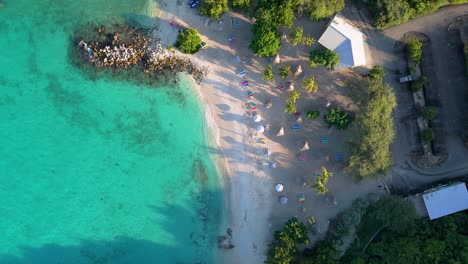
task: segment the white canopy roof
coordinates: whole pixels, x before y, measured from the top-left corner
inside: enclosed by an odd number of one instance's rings
[[[340,59],[340,63],[336,68],[344,68],[365,65],[366,63],[363,34],[356,28],[347,23],[339,12],[333,19],[328,27],[318,41],[321,44],[328,49],[337,52]]]
[[[445,186],[431,190],[423,194],[423,199],[430,218],[431,220],[448,215],[464,210],[468,209],[468,194],[467,189],[465,183],[461,182],[447,186]]]

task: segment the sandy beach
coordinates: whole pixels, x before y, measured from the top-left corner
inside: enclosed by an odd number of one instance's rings
[[[279,90],[278,86],[284,85],[284,80],[276,79],[274,83],[268,83],[262,80],[262,73],[268,63],[273,63],[272,58],[257,58],[248,47],[252,34],[250,30],[252,23],[248,18],[237,13],[229,12],[220,19],[224,22],[209,21],[187,6],[184,1],[181,6],[174,1],[160,1],[159,28],[153,32],[155,37],[160,38],[165,46],[174,44],[178,33],[176,24],[197,29],[209,48],[187,56],[201,65],[209,67],[209,73],[206,79],[198,86],[205,109],[206,121],[214,144],[213,153],[218,160],[225,193],[225,222],[223,229],[231,228],[235,249],[221,252],[222,263],[263,263],[269,242],[275,230],[291,217],[295,216],[305,223],[310,216],[316,216],[319,235],[311,238],[314,242],[322,236],[328,228],[329,219],[348,206],[356,198],[378,190],[376,181],[362,182],[357,186],[351,178],[342,174],[343,163],[334,160],[335,155],[341,153],[345,140],[343,132],[330,130],[320,121],[299,120],[301,130],[293,130],[292,125],[297,122],[296,117],[284,112],[285,100],[289,92]],[[347,110],[355,107],[350,99],[340,94],[347,72],[330,72],[321,67],[312,70],[308,65],[308,47],[293,47],[286,40],[281,50],[282,62],[292,66],[293,71],[298,65],[302,65],[303,73],[291,79],[304,99],[298,103],[298,111],[306,111],[312,108],[324,113],[329,105],[339,104]],[[322,165],[335,172],[329,183],[329,188],[334,197],[335,203],[324,197],[318,197],[315,191],[310,188],[314,181],[313,173],[319,171]],[[302,79],[313,73],[320,88],[314,95],[305,94],[301,88]],[[326,22],[311,22],[307,20],[300,20],[314,38],[318,38],[326,26]],[[257,123],[252,120],[252,111],[247,107],[247,103],[254,103],[264,119]],[[285,184],[285,189],[281,194],[274,191],[277,183]],[[288,205],[278,204],[280,194],[289,198]],[[263,133],[257,133],[256,128],[259,124],[269,128]],[[328,137],[331,141],[325,145],[320,142],[321,137]],[[280,127],[284,128],[285,136],[276,136]],[[307,141],[310,148],[301,150],[300,145]],[[254,92],[253,98],[246,97],[248,89]],[[268,162],[276,162],[277,168],[269,168]],[[264,104],[269,100],[273,106],[267,109]],[[306,161],[298,160],[299,155],[308,157]],[[266,144],[258,142],[262,138],[266,138]],[[298,201],[298,197],[304,197],[306,202]],[[246,74],[241,76],[239,70],[244,70]],[[248,87],[242,86],[245,81],[249,83]],[[235,41],[228,41],[232,35]],[[233,18],[238,23],[231,23]]]

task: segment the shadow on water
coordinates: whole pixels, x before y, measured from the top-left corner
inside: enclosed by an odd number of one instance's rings
[[[66,245],[50,243],[38,247],[26,246],[18,246],[19,251],[18,255],[8,254],[0,256],[0,264],[48,264],[65,263],[70,264],[79,263],[100,264],[123,263],[178,263],[183,264],[202,263],[207,264],[216,263],[217,245],[218,234],[212,224],[219,223],[219,210],[213,210],[209,205],[198,210],[187,209],[180,206],[159,206],[150,206],[158,220],[150,219],[154,224],[154,228],[158,230],[158,242],[126,236],[118,236],[111,240],[98,240],[76,239],[76,245]],[[207,202],[220,193],[207,191],[199,195],[198,200],[202,202]],[[200,220],[203,225],[201,229],[194,232],[193,228]],[[152,230],[142,230],[143,234],[155,232]]]

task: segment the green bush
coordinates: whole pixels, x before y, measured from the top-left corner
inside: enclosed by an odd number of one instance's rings
[[[422,115],[424,119],[429,121],[434,119],[436,116],[438,112],[438,108],[434,106],[423,107]]]
[[[335,127],[338,129],[346,129],[352,121],[352,119],[347,112],[343,111],[340,107],[335,107],[337,108],[329,108],[328,111],[327,115],[325,118],[326,124],[327,122],[328,127]]]
[[[406,47],[408,54],[409,57],[416,63],[420,63],[420,62],[422,58],[422,43],[420,40],[416,39],[411,39],[413,40],[410,40]]]
[[[411,82],[410,86],[412,91],[415,92],[420,91],[427,82],[427,77],[425,75],[421,75],[419,79],[412,81]]]
[[[272,65],[270,64],[269,63],[263,73],[263,79],[266,81],[273,81],[274,79],[274,77],[272,69]]]
[[[367,99],[360,103],[361,112],[357,116],[352,127],[352,137],[350,143],[351,154],[348,165],[345,171],[350,174],[357,177],[362,178],[377,176],[385,173],[392,164],[390,146],[393,140],[395,132],[392,116],[392,112],[396,105],[396,99],[391,87],[380,79],[370,79],[370,82],[365,83],[361,89],[364,94],[362,97]]]
[[[369,77],[375,79],[383,79],[384,75],[384,73],[383,68],[379,65],[377,65],[373,67],[369,73]]]
[[[270,24],[264,23],[261,21],[257,21],[252,28],[254,36],[250,45],[249,46],[257,56],[264,57],[268,57],[276,55],[280,47],[280,37],[276,27]]]
[[[366,211],[367,207],[369,206],[369,202],[360,198],[356,198],[358,199],[354,200],[352,206],[341,215],[337,220],[335,225],[335,229],[332,235],[332,242],[335,247],[338,251],[343,244],[343,239],[348,235],[350,230],[355,227],[359,225],[362,217]]]
[[[286,102],[285,112],[289,114],[293,114],[297,112],[296,104],[291,102],[286,101],[288,102]]]
[[[180,32],[177,38],[176,42],[174,46],[178,48],[181,52],[188,54],[192,54],[196,52],[200,49],[202,41],[198,34],[197,30],[192,28],[188,28]]]
[[[318,65],[323,65],[325,68],[330,69],[334,69],[339,63],[339,58],[337,53],[333,51],[326,49],[315,49],[311,51],[310,56],[310,66],[313,68],[317,66]]]
[[[432,142],[435,138],[435,135],[432,129],[430,128],[425,128],[421,133],[421,139],[424,144],[428,144]]]
[[[306,114],[307,118],[313,119],[317,119],[320,115],[320,112],[318,111],[308,111]]]
[[[222,14],[228,11],[228,5],[227,0],[204,0],[200,8],[200,15],[204,15],[216,20],[219,19]]]
[[[329,17],[340,11],[345,5],[345,1],[343,0],[315,0],[313,1],[307,1],[308,3],[306,6],[306,12],[310,19],[314,21],[321,20]]]
[[[250,0],[232,0],[228,2],[230,3],[229,4],[232,8],[240,10],[242,9],[246,9],[250,7],[252,3],[252,1]]]

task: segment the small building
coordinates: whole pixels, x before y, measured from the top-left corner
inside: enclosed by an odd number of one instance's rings
[[[458,182],[453,184],[442,186],[432,189],[428,190],[423,193],[423,197],[424,203],[428,213],[430,219],[432,220],[448,215],[461,211],[468,209],[468,192],[465,183],[462,182]]]
[[[363,34],[358,29],[351,25],[338,13],[329,24],[327,28],[318,41],[321,44],[328,49],[337,53],[341,63],[336,67],[337,69],[366,65],[366,60]]]

